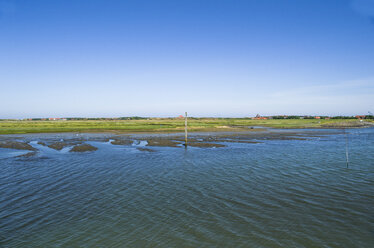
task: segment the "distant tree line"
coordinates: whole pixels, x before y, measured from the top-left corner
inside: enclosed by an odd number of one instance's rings
[[[331,119],[356,119],[356,117],[354,116],[333,116],[335,117],[331,117]]]
[[[273,119],[306,119],[310,117],[307,116],[299,116],[293,115],[291,116],[272,116]],[[314,119],[314,117],[312,117],[310,118]]]
[[[372,120],[374,119],[374,115],[369,115],[347,116],[309,116],[289,115],[291,116],[283,115],[278,115],[276,116],[266,116],[266,118],[271,119],[327,119],[368,119]],[[134,116],[130,117],[107,118],[102,117],[96,118],[73,117],[63,118],[58,118],[58,120],[142,120],[149,119],[149,117],[145,117]],[[223,117],[211,118],[207,118],[189,117],[189,119],[201,120],[206,119],[230,120],[235,119],[254,119],[250,117],[238,118],[227,118]],[[33,121],[49,121],[49,118],[30,118],[26,119],[22,119],[24,120]],[[0,121],[14,121],[19,119],[0,119]],[[174,117],[169,117],[172,118]],[[167,119],[169,118],[164,118]]]
[[[303,116],[291,115],[289,116],[281,115],[279,116],[272,116],[269,118],[276,119],[316,119],[316,116]],[[318,116],[318,118],[323,119],[357,119],[357,117],[353,116],[335,116],[329,117],[331,116]],[[373,116],[369,115],[364,118],[365,119],[373,119]]]
[[[149,119],[147,117],[143,117],[136,116],[132,117],[121,117],[117,119],[124,120],[140,120]]]

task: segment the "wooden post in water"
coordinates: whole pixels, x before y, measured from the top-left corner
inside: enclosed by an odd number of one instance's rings
[[[345,137],[345,139],[346,143],[345,141],[346,147],[346,163],[347,169],[349,165],[349,161],[348,148],[348,137],[346,131],[346,129],[344,129]]]
[[[185,147],[187,147],[187,134],[188,136],[187,131],[187,112],[185,112]]]

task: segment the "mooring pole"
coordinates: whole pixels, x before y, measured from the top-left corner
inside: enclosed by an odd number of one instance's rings
[[[345,141],[346,147],[346,163],[347,169],[349,165],[349,161],[348,146],[348,137],[346,131],[346,129],[344,129],[345,137],[345,139],[346,143]]]
[[[185,147],[187,147],[187,134],[188,136],[187,131],[187,112],[185,112]]]

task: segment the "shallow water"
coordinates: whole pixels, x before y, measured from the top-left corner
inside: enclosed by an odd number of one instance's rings
[[[182,148],[152,147],[155,152],[139,151],[137,147],[143,145],[115,146],[107,142],[89,142],[100,149],[96,151],[79,154],[68,152],[68,148],[58,151],[32,143],[40,151],[37,156],[28,158],[15,158],[24,152],[0,148],[0,247],[210,247],[374,247],[374,128],[348,130],[350,163],[347,169],[345,161],[345,135],[333,134],[321,138],[316,137],[305,140],[270,140],[260,144],[226,143],[226,148]],[[35,141],[37,135],[24,137]]]

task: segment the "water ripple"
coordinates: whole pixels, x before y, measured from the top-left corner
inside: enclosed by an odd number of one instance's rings
[[[79,154],[61,153],[45,149],[40,156],[49,156],[48,160],[39,157],[27,160],[9,158],[0,160],[0,247],[49,247],[53,246],[74,247],[133,247],[205,247],[315,247],[370,247],[374,242],[374,166],[373,162],[374,146],[374,129],[364,131],[353,131],[350,145],[352,162],[350,168],[345,168],[344,153],[344,136],[338,134],[305,141],[267,141],[261,144],[233,144],[221,149],[201,149],[157,148],[155,153],[141,152],[132,147],[115,147],[108,144],[95,144],[101,148],[95,153]]]

